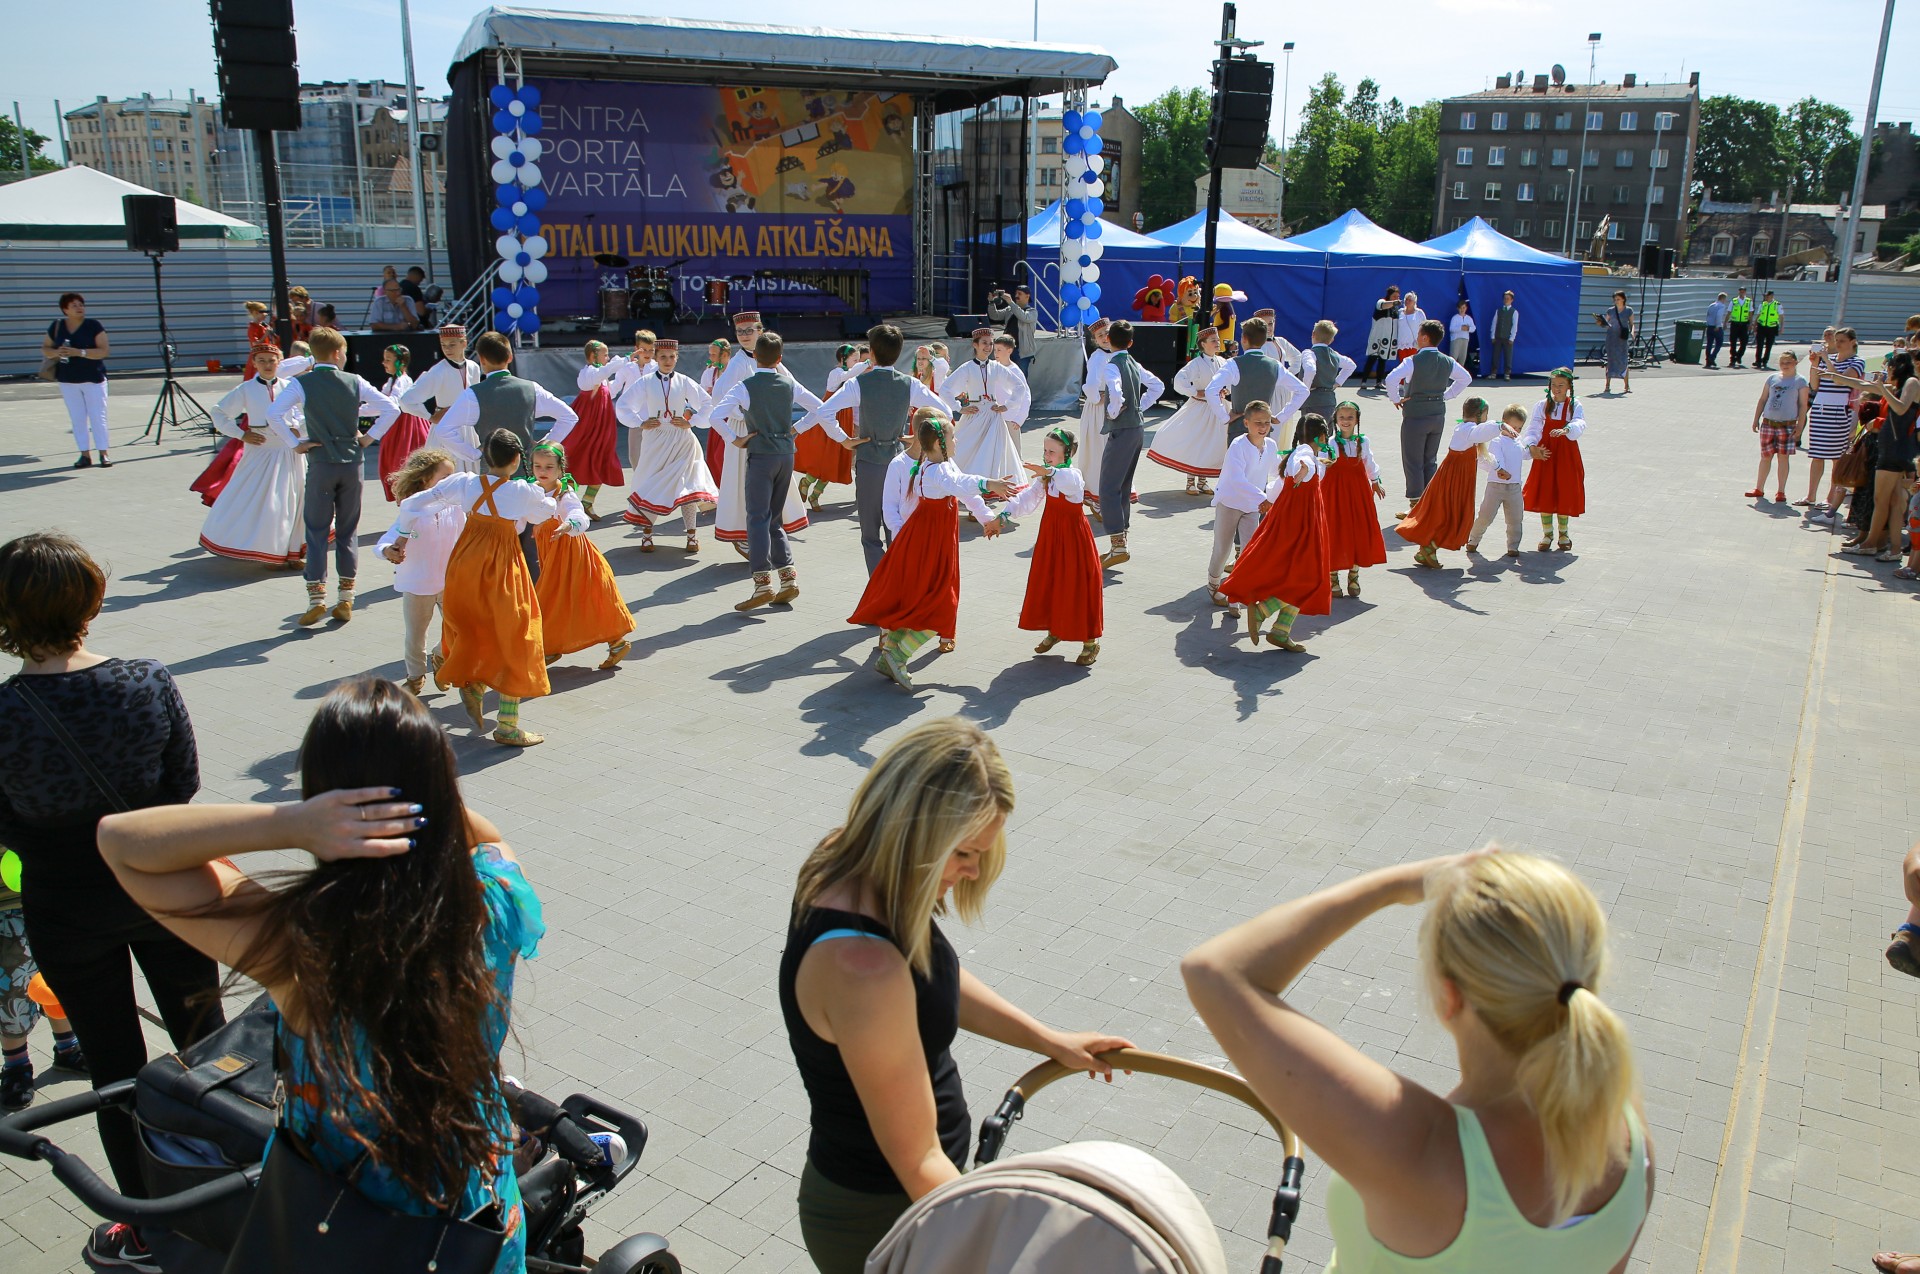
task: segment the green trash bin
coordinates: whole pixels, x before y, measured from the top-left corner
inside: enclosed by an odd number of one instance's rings
[[[1698,366],[1703,360],[1705,322],[1696,320],[1678,320],[1675,324],[1675,334],[1673,344],[1673,361]]]

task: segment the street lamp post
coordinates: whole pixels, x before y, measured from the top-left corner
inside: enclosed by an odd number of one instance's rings
[[[415,247],[423,254],[428,280],[433,278],[433,267],[427,230],[421,163],[419,104],[416,86],[408,0],[400,0],[399,6],[401,19],[408,119],[409,157],[413,210],[415,221]]]
[[[1284,234],[1285,226],[1284,216],[1286,153],[1286,135],[1289,93],[1290,89],[1290,67],[1291,53],[1295,46],[1293,41],[1283,43],[1283,96],[1280,147],[1280,167],[1281,179],[1276,214],[1275,234]]]
[[[1588,133],[1592,115],[1592,94],[1597,63],[1597,48],[1602,36],[1599,32],[1589,33],[1590,61],[1588,91],[1583,109],[1583,122],[1579,158],[1574,171],[1574,185],[1571,191],[1572,201],[1567,227],[1569,244],[1567,255],[1572,256],[1572,246],[1577,238],[1575,223],[1580,209],[1587,149]]]
[[[1875,67],[1866,114],[1862,122],[1860,147],[1843,238],[1840,244],[1840,268],[1833,321],[1836,326],[1842,323],[1851,280],[1856,238],[1868,174],[1870,154],[1889,41],[1895,0],[1886,0]]]
[[[1655,116],[1656,127],[1654,136],[1653,149],[1649,157],[1649,182],[1644,206],[1642,232],[1640,243],[1644,245],[1648,240],[1648,236],[1651,225],[1651,211],[1653,200],[1654,184],[1659,175],[1659,169],[1655,161],[1659,158],[1663,113],[1656,111]]]

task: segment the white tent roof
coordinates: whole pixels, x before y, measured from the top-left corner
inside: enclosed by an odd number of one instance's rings
[[[1100,84],[1117,68],[1117,62],[1098,46],[880,33],[833,28],[780,26],[625,14],[586,14],[534,8],[491,7],[475,16],[452,56],[454,66],[488,49],[514,49],[534,58],[593,58],[605,75],[623,61],[678,71],[682,77],[729,72],[735,76],[812,75],[839,80],[853,73],[872,77],[876,89],[916,81],[951,89],[992,87],[1015,81],[1030,81],[1035,94],[1055,93],[1068,86]]]
[[[159,193],[87,167],[75,165],[0,187],[0,238],[19,240],[108,240],[122,238],[125,226],[122,198],[130,194],[150,195]],[[262,238],[260,230],[249,223],[176,198],[176,211],[182,239],[244,241]]]

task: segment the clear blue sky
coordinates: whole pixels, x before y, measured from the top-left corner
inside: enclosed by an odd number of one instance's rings
[[[1697,69],[1705,94],[1731,93],[1786,103],[1808,94],[1863,112],[1882,7],[1878,0],[1830,0],[1826,3],[1624,0],[1575,8],[1561,0],[1345,0],[1337,4],[1282,4],[1275,0],[1242,0],[1240,35],[1264,40],[1277,61],[1281,42],[1293,39],[1290,113],[1295,119],[1307,85],[1329,70],[1349,85],[1372,74],[1386,95],[1413,102],[1486,87],[1503,71],[1543,72],[1558,60],[1577,81],[1587,75],[1586,33],[1602,31],[1597,73],[1602,80],[1636,72],[1643,82],[1677,80]],[[74,10],[37,4],[19,9],[10,25],[4,84],[31,127],[53,136],[54,98],[69,109],[98,95],[216,93],[209,27],[198,3],[156,7],[148,0],[96,0],[84,8],[87,37],[77,35]],[[1218,25],[1217,6],[1150,0],[1040,0],[1041,38],[1101,45],[1121,63],[1106,89],[1137,105],[1170,87],[1205,83]],[[1033,4],[995,5],[984,23],[968,5],[874,6],[794,0],[775,6],[688,0],[546,0],[554,8],[652,13],[791,24],[1030,38]],[[310,79],[402,78],[397,0],[295,0],[303,76]],[[444,93],[447,60],[478,7],[465,0],[413,0],[416,67],[425,90]],[[1880,119],[1920,120],[1920,12],[1896,20]],[[1169,11],[1197,15],[1185,26],[1167,22]],[[45,56],[66,48],[77,56]]]

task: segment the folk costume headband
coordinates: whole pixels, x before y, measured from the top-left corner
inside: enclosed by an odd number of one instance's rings
[[[1072,432],[1060,426],[1053,426],[1046,429],[1044,436],[1052,439],[1060,443],[1069,463],[1077,452],[1078,442]]]
[[[553,457],[561,469],[561,475],[558,486],[561,490],[570,493],[578,491],[577,485],[568,470],[566,454],[563,444],[543,441],[535,444],[532,450],[534,454],[545,454]]]

